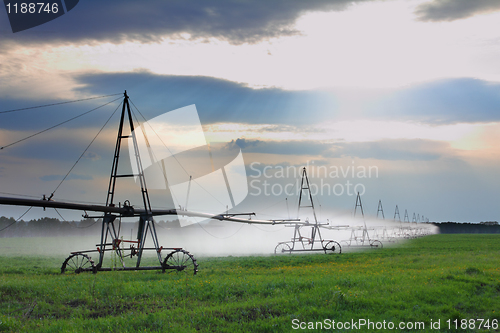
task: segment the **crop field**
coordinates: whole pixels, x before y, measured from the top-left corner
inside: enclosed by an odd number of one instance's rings
[[[324,254],[238,257],[199,258],[200,271],[196,276],[174,272],[163,274],[159,271],[82,273],[78,275],[60,275],[60,266],[65,256],[37,255],[26,250],[15,255],[15,239],[1,239],[0,244],[10,242],[11,251],[0,253],[0,331],[13,332],[33,331],[54,332],[286,332],[294,331],[379,332],[390,331],[391,322],[399,332],[498,332],[500,317],[500,235],[433,235],[381,249],[331,255]],[[17,239],[17,244],[27,244]]]

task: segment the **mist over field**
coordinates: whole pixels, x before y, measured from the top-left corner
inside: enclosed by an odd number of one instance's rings
[[[294,225],[255,225],[230,222],[204,221],[184,228],[172,227],[170,223],[160,222],[155,224],[160,246],[167,248],[183,248],[197,257],[224,256],[273,255],[276,245],[280,242],[290,242],[294,234]],[[47,237],[40,237],[40,233],[24,231],[24,235],[31,237],[18,237],[23,235],[23,231],[19,232],[15,237],[1,238],[0,251],[6,255],[19,255],[68,256],[70,252],[89,250],[95,250],[100,242],[101,221],[92,225],[90,230],[80,229],[73,225],[70,233],[66,236],[55,230],[51,233],[59,236]],[[362,239],[364,224],[361,219],[349,219],[330,221],[330,226],[338,226],[338,230],[320,229],[321,235],[324,240],[334,240],[341,244],[343,252],[358,250],[372,250],[369,245],[370,240],[380,240],[385,247],[401,243],[411,236],[410,229],[424,228],[427,234],[438,233],[437,227],[430,224],[403,223],[383,220],[366,220],[368,235],[363,247],[348,247],[346,242],[355,245],[360,244],[352,236]],[[123,222],[121,226],[121,237],[125,240],[136,240],[137,230],[137,223]],[[312,227],[304,226],[299,229],[303,237],[311,237]],[[154,247],[149,233],[148,235],[145,247]],[[302,243],[297,241],[295,249],[303,249]],[[304,240],[304,248],[310,248],[308,241]],[[154,255],[154,251],[145,251],[146,255]],[[122,247],[129,248],[130,244],[124,242]],[[166,249],[161,253],[165,256],[170,252]],[[98,254],[96,251],[91,257],[97,258]],[[50,235],[51,231],[43,234]],[[82,230],[86,230],[84,236]],[[80,226],[84,226],[83,221]]]

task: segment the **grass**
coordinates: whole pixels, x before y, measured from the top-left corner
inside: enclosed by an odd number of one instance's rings
[[[130,332],[134,331],[191,332],[293,332],[292,320],[305,323],[328,320],[348,322],[364,319],[374,322],[425,322],[425,329],[408,331],[439,331],[430,329],[430,321],[441,321],[441,332],[458,330],[448,330],[446,320],[458,320],[459,331],[477,331],[473,329],[460,329],[461,319],[487,319],[500,321],[500,235],[435,235],[413,240],[396,247],[337,255],[319,254],[251,257],[199,258],[200,270],[197,276],[153,271],[103,272],[94,275],[85,273],[71,276],[59,274],[62,259],[57,257],[29,255],[17,256],[0,256],[0,331],[87,332]],[[355,332],[370,332],[375,330],[364,327]]]

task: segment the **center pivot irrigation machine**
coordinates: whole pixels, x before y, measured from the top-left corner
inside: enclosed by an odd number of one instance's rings
[[[102,219],[100,241],[95,250],[76,251],[71,253],[63,263],[61,269],[61,273],[74,273],[119,270],[155,270],[183,272],[196,274],[198,270],[198,263],[192,254],[181,248],[164,247],[159,245],[154,219],[155,216],[170,215],[177,215],[241,223],[274,225],[279,224],[291,225],[296,229],[290,246],[287,242],[279,244],[275,253],[282,253],[294,251],[323,251],[331,253],[341,253],[340,244],[332,240],[322,240],[319,228],[327,228],[326,224],[317,223],[312,197],[309,191],[309,196],[314,215],[314,222],[295,220],[262,220],[241,218],[237,215],[251,216],[255,213],[233,214],[213,214],[190,211],[183,209],[152,209],[146,183],[137,140],[134,130],[134,124],[129,102],[129,97],[125,91],[123,101],[116,143],[105,205],[88,204],[53,201],[53,192],[48,198],[38,199],[29,199],[13,197],[0,197],[0,204],[33,207],[76,210],[85,212],[84,217],[90,217],[87,212],[97,212],[103,215],[91,217]],[[142,198],[140,208],[134,206],[127,200],[122,203],[115,204],[116,182],[123,178],[135,178],[139,184]],[[132,174],[120,174],[118,167],[123,140],[128,140],[128,145],[133,145],[131,162],[136,164]],[[121,218],[139,218],[139,226],[136,240],[125,240],[120,235]],[[158,266],[140,266],[144,250],[155,251],[158,262]],[[115,254],[120,264],[113,268],[103,266],[104,257],[107,252]],[[303,237],[299,231],[304,227],[311,227],[311,237]],[[127,267],[124,259],[136,257],[135,267]],[[306,187],[302,186],[304,190],[309,190],[309,183],[304,167],[302,183],[306,182]],[[151,238],[154,247],[145,247],[148,234]],[[301,205],[302,191],[298,209],[305,208]],[[91,257],[95,254],[98,258],[96,263]],[[298,243],[302,245],[302,250],[297,248]],[[163,257],[164,251],[168,251],[167,255]],[[321,248],[314,248],[319,243]],[[128,245],[127,249],[124,244]]]
[[[369,230],[366,224],[365,217],[361,200],[361,197],[358,191],[356,198],[356,202],[353,217],[355,219],[358,206],[360,208],[363,225],[358,227],[352,228],[351,233],[351,237],[347,240],[341,241],[342,245],[346,247],[359,247],[368,246],[371,248],[382,248],[383,246],[382,242],[376,239],[371,238],[369,234]],[[375,230],[373,227],[371,230]]]
[[[302,177],[300,187],[300,191],[298,204],[297,217],[299,216],[301,209],[311,208],[314,219],[314,222],[310,222],[307,218],[305,222],[300,222],[300,220],[290,221],[288,226],[294,228],[294,234],[291,241],[279,242],[275,249],[275,254],[280,254],[297,252],[324,251],[326,254],[331,253],[341,253],[341,245],[337,242],[333,240],[326,240],[322,238],[320,229],[323,228],[332,230],[333,229],[337,230],[342,228],[346,228],[349,226],[330,226],[329,223],[322,223],[318,222],[307,174],[305,166],[302,170]],[[311,232],[309,237],[303,236],[301,230],[309,227]],[[305,204],[302,202],[303,198],[303,192],[305,192],[307,191]],[[309,203],[306,202],[308,198]]]

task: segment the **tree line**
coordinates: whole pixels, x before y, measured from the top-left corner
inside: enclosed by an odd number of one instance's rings
[[[13,237],[49,237],[72,236],[94,236],[100,234],[102,226],[102,219],[97,219],[89,218],[78,221],[62,221],[56,218],[50,218],[46,217],[27,221],[21,220],[17,221],[13,218],[8,218],[3,215],[0,219],[0,238]],[[177,219],[172,221],[161,221],[155,222],[164,228],[178,228],[180,225]],[[137,230],[138,223],[127,222],[122,224],[123,228]]]

